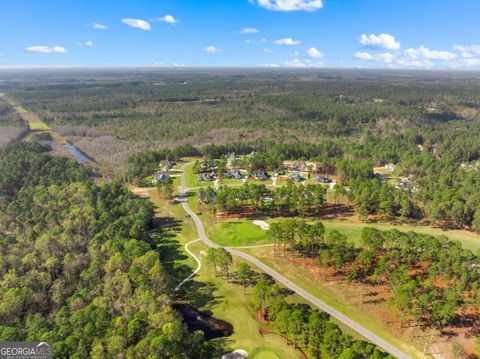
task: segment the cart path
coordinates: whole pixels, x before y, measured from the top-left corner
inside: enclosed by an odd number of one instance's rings
[[[197,239],[187,243],[184,248],[187,253],[194,258],[197,263],[197,267],[188,277],[183,280],[175,287],[175,291],[179,290],[185,283],[189,281],[201,270],[202,266],[202,264],[199,258],[192,252],[188,248],[190,244],[200,241],[202,239]]]

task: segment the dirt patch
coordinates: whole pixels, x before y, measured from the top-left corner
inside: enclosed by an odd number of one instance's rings
[[[233,326],[227,322],[213,317],[208,313],[200,311],[188,304],[177,304],[173,307],[182,314],[184,321],[188,328],[192,332],[198,330],[203,331],[206,339],[208,340],[221,337],[227,337],[233,335]]]

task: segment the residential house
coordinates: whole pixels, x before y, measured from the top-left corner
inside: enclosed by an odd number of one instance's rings
[[[156,184],[168,181],[170,178],[169,174],[167,173],[157,173],[154,177],[152,181],[152,182],[155,186]]]
[[[303,182],[305,180],[299,172],[291,172],[293,173],[289,174],[288,179],[292,181],[299,182]]]
[[[269,179],[269,177],[267,173],[263,170],[258,170],[254,172],[253,172],[252,176],[253,178],[258,180],[265,181]]]
[[[314,178],[313,181],[317,183],[328,184],[333,182],[333,181],[330,177],[323,175],[321,175]]]
[[[214,174],[213,172],[211,173],[202,173],[197,176],[197,181],[200,182],[212,182],[216,179]]]
[[[227,178],[236,179],[242,179],[243,177],[242,173],[237,169],[231,169],[226,171],[226,176]]]
[[[162,172],[167,172],[172,168],[173,168],[175,164],[174,162],[167,159],[168,160],[164,160],[160,161],[159,166]]]

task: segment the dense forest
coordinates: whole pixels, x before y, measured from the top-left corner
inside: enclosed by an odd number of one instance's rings
[[[71,160],[51,157],[45,154],[48,149],[37,144],[19,143],[0,153],[0,288],[0,340],[37,340],[54,342],[54,356],[60,358],[112,358],[120,356],[140,358],[202,358],[204,351],[203,336],[199,333],[189,334],[180,316],[171,306],[172,284],[161,263],[155,241],[148,235],[154,213],[152,205],[147,201],[137,198],[120,184],[112,182],[99,187],[93,182],[88,170]]]

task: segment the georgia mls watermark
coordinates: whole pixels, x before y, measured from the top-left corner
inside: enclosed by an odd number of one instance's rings
[[[0,342],[0,359],[53,359],[52,348],[52,344],[45,342]]]

